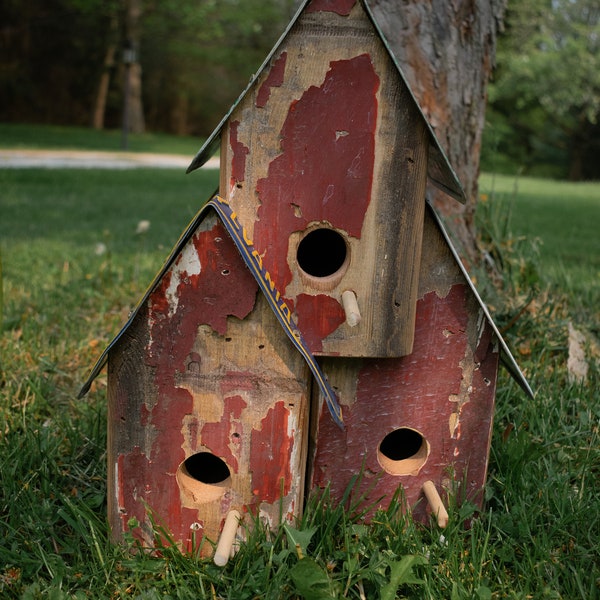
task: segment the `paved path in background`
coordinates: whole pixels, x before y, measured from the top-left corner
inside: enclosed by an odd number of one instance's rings
[[[93,151],[0,149],[0,169],[5,168],[71,168],[94,169],[102,168],[109,169],[160,168],[187,169],[195,156],[146,153]],[[202,168],[219,168],[219,158],[212,158]]]

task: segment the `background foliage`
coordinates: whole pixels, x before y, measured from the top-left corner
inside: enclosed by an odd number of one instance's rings
[[[515,173],[517,169],[529,174],[568,178],[572,180],[600,179],[600,162],[597,157],[600,150],[600,7],[596,0],[524,0],[510,2],[506,18],[506,33],[499,40],[495,78],[489,89],[489,106],[482,165],[483,170]]]
[[[289,20],[294,8],[292,0],[144,0],[142,7],[139,58],[142,67],[143,93],[147,127],[151,130],[202,135],[209,133],[246,84],[250,75],[261,63]],[[120,127],[124,74],[121,54],[126,42],[125,21],[127,0],[31,0],[25,3],[18,0],[7,0],[0,5],[0,120],[69,125],[87,125],[91,123],[93,106],[104,70],[109,69],[110,84],[105,123],[107,127]],[[106,50],[112,43],[118,48],[110,65],[105,65]]]
[[[496,74],[489,90],[489,107],[482,154],[482,170],[513,174],[520,173],[573,179],[600,179],[600,38],[600,8],[596,0],[512,0],[506,13],[505,33],[499,39]],[[142,96],[147,130],[205,137],[209,134],[260,64],[289,20],[299,0],[134,0],[141,4],[139,55],[142,71]],[[103,74],[110,76],[104,123],[109,128],[121,127],[124,73],[122,53],[126,38],[126,10],[132,0],[4,0],[0,6],[0,121],[89,126]],[[117,52],[107,63],[107,50],[112,44]]]

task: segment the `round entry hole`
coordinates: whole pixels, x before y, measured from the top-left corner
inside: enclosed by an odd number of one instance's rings
[[[425,463],[428,457],[430,448],[428,443],[421,433],[411,428],[403,427],[394,430],[385,436],[381,442],[378,449],[378,460],[383,469],[387,472],[393,475],[416,475]]]
[[[297,249],[297,260],[300,267],[305,273],[313,277],[322,278],[332,275],[341,269],[345,262],[347,257],[347,248],[346,243],[342,235],[332,229],[324,228],[318,228],[308,233],[300,242]]]
[[[218,484],[223,482],[230,477],[230,471],[224,460],[209,452],[200,452],[191,456],[184,461],[183,466],[188,475],[192,478],[204,484]]]

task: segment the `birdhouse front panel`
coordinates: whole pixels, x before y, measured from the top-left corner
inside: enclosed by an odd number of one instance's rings
[[[320,410],[311,484],[315,487],[330,486],[335,497],[342,498],[353,477],[363,469],[362,489],[355,490],[357,496],[366,492],[365,505],[387,507],[399,486],[403,488],[404,497],[417,518],[424,518],[429,510],[423,492],[424,483],[431,480],[441,495],[447,490],[458,491],[458,497],[478,502],[486,478],[498,361],[498,341],[489,322],[432,217],[428,212],[426,220],[413,353],[401,358],[340,360],[324,358],[323,366],[343,406],[345,431],[332,427],[325,411]]]
[[[222,130],[220,193],[235,210],[289,306],[293,307],[295,319],[313,353],[334,356],[401,356],[411,353],[418,283],[429,137],[426,125],[360,2],[311,2],[292,27],[267,66],[230,115]],[[342,298],[349,291],[355,309],[348,309]]]
[[[152,520],[168,529],[185,550],[205,538],[216,542],[226,515],[232,510],[253,512],[275,525],[281,517],[289,518],[302,508],[306,457],[309,372],[301,355],[291,345],[221,222],[212,214],[205,217],[154,288],[135,318],[109,356],[109,512],[113,531],[118,535],[131,528],[133,517],[141,527],[135,531],[148,543],[152,543]],[[206,542],[202,551],[210,554],[211,546]]]

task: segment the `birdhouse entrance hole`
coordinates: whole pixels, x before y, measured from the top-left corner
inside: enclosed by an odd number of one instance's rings
[[[223,460],[210,452],[200,452],[191,456],[184,461],[183,465],[188,475],[194,479],[206,484],[216,484],[221,483],[231,476],[229,469]]]
[[[185,496],[189,498],[196,505],[216,500],[222,496],[230,483],[230,471],[225,461],[210,452],[204,451],[190,456],[179,466],[176,476],[177,481]]]
[[[297,247],[297,262],[301,269],[308,275],[317,278],[324,278],[336,274],[347,262],[347,245],[342,235],[332,229],[326,228],[318,228],[311,231],[304,236]]]
[[[379,446],[378,451],[378,460],[383,469],[387,472],[393,475],[416,475],[425,463],[428,457],[430,449],[428,442],[421,433],[413,429],[405,427],[401,427],[392,431],[384,437]]]

